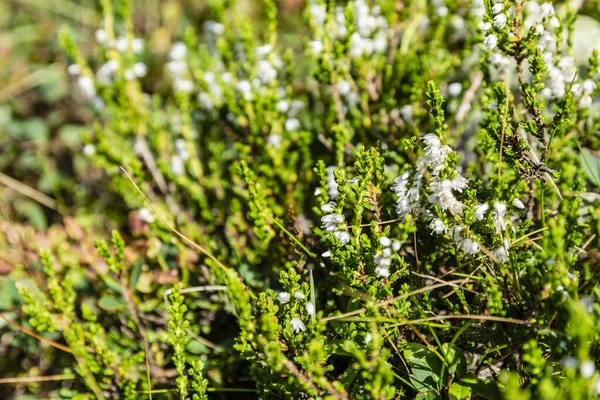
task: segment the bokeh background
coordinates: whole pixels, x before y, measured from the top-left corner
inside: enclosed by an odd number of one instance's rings
[[[83,154],[84,138],[94,124],[93,114],[86,109],[83,101],[74,90],[67,71],[68,61],[64,51],[59,44],[58,33],[62,26],[70,27],[85,57],[93,57],[94,35],[101,22],[101,5],[95,0],[0,0],[0,310],[7,319],[19,320],[17,313],[19,298],[14,282],[33,272],[38,259],[37,250],[51,239],[64,238],[65,251],[84,263],[96,255],[93,245],[94,239],[109,237],[111,229],[132,230],[136,228],[122,199],[113,193],[102,171],[92,167]],[[157,59],[167,54],[173,41],[181,37],[187,26],[200,26],[207,17],[206,1],[134,0],[134,27],[136,35],[148,38],[148,51]],[[53,375],[53,360],[38,351],[39,343],[33,338],[19,333],[0,319],[0,379],[20,371],[28,371],[28,375]],[[278,2],[281,29],[280,40],[297,51],[298,70],[303,71],[302,48],[307,30],[302,15],[303,0],[283,0]],[[586,60],[594,49],[600,49],[600,2],[590,1],[582,8],[574,37],[576,59]],[[45,395],[43,384],[14,386],[0,384],[0,398],[39,398],[20,396],[24,393],[36,392],[41,396]],[[244,13],[260,31],[264,18],[264,10],[259,0],[238,1],[239,12]],[[145,85],[159,85],[152,78],[153,73],[160,74],[161,66],[151,65]],[[169,284],[170,276],[145,276]]]

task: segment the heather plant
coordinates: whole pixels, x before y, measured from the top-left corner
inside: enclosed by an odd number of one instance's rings
[[[525,1],[352,1],[346,3],[307,1],[303,14],[307,31],[296,48],[283,45],[277,3],[267,0],[262,5],[264,25],[253,27],[237,2],[208,2],[207,18],[200,27],[190,23],[164,52],[156,51],[133,30],[130,2],[103,0],[104,23],[96,32],[97,54],[84,58],[68,29],[62,32],[61,41],[72,62],[68,74],[96,117],[83,150],[90,163],[108,175],[107,190],[119,196],[131,210],[129,227],[96,245],[95,280],[85,279],[86,267],[70,261],[64,248],[41,252],[40,263],[45,279],[19,287],[29,324],[38,332],[60,332],[50,343],[71,356],[77,384],[68,387],[68,396],[108,398],[168,397],[202,399],[233,391],[246,397],[355,399],[592,398],[600,394],[598,272],[600,163],[598,159],[598,53],[584,60],[573,58],[573,34],[580,4]],[[168,284],[139,277],[157,271],[171,277]],[[139,241],[146,243],[141,255],[127,256]]]

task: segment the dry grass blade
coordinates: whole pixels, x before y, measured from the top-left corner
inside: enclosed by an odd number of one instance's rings
[[[135,188],[144,201],[161,222],[168,228],[185,242],[194,248],[199,251],[218,265],[222,269],[228,272],[228,268],[206,249],[189,238],[169,224],[155,209],[150,202],[143,193],[139,187],[134,181],[128,172],[125,168],[121,166],[120,168]]]
[[[411,320],[407,320],[394,324],[389,325],[385,327],[386,329],[400,326],[407,325],[416,324],[426,322],[437,321],[449,319],[463,319],[478,320],[487,321],[502,322],[529,326],[533,324],[529,321],[525,320],[514,319],[503,317],[494,316],[486,315],[473,315],[457,314],[455,315],[441,315],[430,317],[418,319]]]
[[[466,279],[462,279],[458,280],[447,281],[442,283],[435,284],[428,286],[409,292],[375,304],[374,308],[380,308],[399,300],[424,292],[432,290],[443,287],[451,286],[458,283],[464,283]],[[363,308],[346,313],[332,316],[324,318],[323,321],[328,321],[337,320],[352,316],[361,314],[367,311],[367,308]]]
[[[51,346],[72,354],[72,351],[68,347],[39,335],[34,332],[23,327],[6,318],[1,312],[0,314],[0,318],[13,327],[18,330],[45,343]]]
[[[77,378],[77,377],[73,375],[66,375],[40,376],[19,377],[11,378],[4,378],[0,379],[0,384],[12,384],[16,385],[40,382],[57,381],[73,380]]]
[[[46,195],[0,172],[0,183],[14,190],[23,195],[28,197],[49,208],[53,210],[57,210],[58,206],[57,201],[53,199]]]

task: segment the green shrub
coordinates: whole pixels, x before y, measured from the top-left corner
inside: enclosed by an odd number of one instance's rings
[[[591,398],[600,392],[595,363],[600,355],[598,319],[599,169],[596,154],[600,117],[597,111],[598,56],[583,61],[573,59],[573,34],[577,12],[568,6],[519,2],[408,1],[307,2],[304,16],[308,32],[292,47],[282,45],[277,3],[264,0],[264,24],[254,30],[239,3],[208,2],[210,18],[199,28],[191,23],[168,50],[135,36],[128,2],[104,0],[104,25],[97,33],[98,51],[89,61],[80,54],[68,30],[60,37],[74,64],[69,68],[74,85],[97,119],[83,152],[110,177],[106,190],[118,194],[132,210],[126,242],[115,232],[111,245],[99,241],[96,248],[104,260],[93,282],[84,278],[85,268],[76,264],[54,264],[49,253],[41,254],[46,283],[36,292],[20,287],[31,325],[39,331],[58,331],[72,353],[79,384],[69,392],[114,398],[139,398],[152,389],[155,396],[207,398],[207,392],[236,391],[263,398]],[[145,254],[127,261],[126,244],[144,238]],[[139,281],[143,274],[171,274],[178,283],[173,288],[156,280]],[[176,374],[167,380],[160,373],[174,368]]]

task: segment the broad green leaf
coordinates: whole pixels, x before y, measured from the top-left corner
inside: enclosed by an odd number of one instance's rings
[[[581,149],[580,160],[582,168],[586,175],[589,181],[600,187],[600,156],[592,154],[588,149]]]
[[[467,367],[466,360],[464,354],[461,349],[454,345],[450,343],[444,343],[442,346],[442,351],[448,365],[448,373],[452,375],[456,375],[459,377],[466,375]]]
[[[14,202],[14,206],[17,212],[25,218],[35,227],[40,230],[46,229],[48,224],[46,216],[42,207],[37,203],[28,199],[20,199]]]
[[[438,391],[441,381],[442,362],[436,355],[425,346],[417,343],[409,343],[403,353],[405,359],[411,370],[411,374],[410,379],[416,389],[420,392]]]
[[[98,302],[98,306],[103,309],[107,311],[115,311],[125,306],[126,303],[124,299],[106,295],[102,296]]]
[[[431,390],[429,391],[423,392],[419,392],[415,397],[416,400],[435,400],[440,398],[440,393],[435,390]]]
[[[14,280],[7,279],[9,280],[0,280],[0,310],[9,310],[12,306],[18,302],[20,297]]]
[[[471,399],[472,393],[472,388],[468,386],[464,386],[456,382],[453,382],[449,389],[448,395],[450,400],[467,400]]]
[[[142,260],[138,260],[133,266],[130,276],[129,281],[129,288],[133,290],[136,286],[139,280],[142,270],[142,264],[143,266]]]
[[[468,373],[465,377],[460,380],[461,385],[470,387],[475,395],[477,395],[489,400],[499,400],[504,398],[497,383],[487,379],[479,379],[476,375],[472,373]]]

